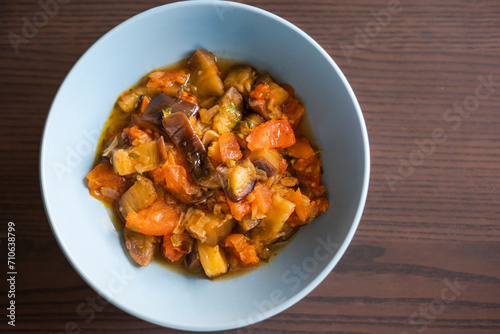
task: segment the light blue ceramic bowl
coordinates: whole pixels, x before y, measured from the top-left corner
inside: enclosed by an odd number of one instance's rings
[[[196,1],[176,3],[155,8],[131,18],[108,33],[93,45],[75,65],[61,86],[48,116],[41,148],[41,181],[46,210],[56,237],[69,261],[88,284],[114,305],[138,317],[159,325],[185,330],[204,331],[222,330],[250,325],[283,311],[311,292],[332,270],[346,250],[358,226],[365,202],[369,179],[369,145],[363,117],[354,93],[338,67],[324,50],[304,32],[288,22],[270,13],[250,6],[229,2]],[[305,105],[317,144],[323,149],[324,182],[328,188],[331,207],[325,214],[303,229],[281,253],[259,269],[240,277],[213,281],[184,276],[154,264],[146,268],[138,268],[129,261],[104,205],[89,195],[83,179],[92,167],[98,137],[118,95],[151,70],[187,57],[198,47],[214,51],[219,56],[243,60],[271,73],[278,81],[292,84]]]

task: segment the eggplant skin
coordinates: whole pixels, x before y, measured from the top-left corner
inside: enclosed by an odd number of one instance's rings
[[[239,91],[235,88],[231,87],[226,90],[226,91],[222,97],[218,100],[217,104],[221,107],[223,108],[232,105],[239,111],[242,112],[244,107],[244,101],[243,97]]]
[[[261,124],[265,121],[263,117],[257,113],[251,112],[246,115],[238,125],[237,129],[236,127],[237,132],[240,136],[241,137],[245,137],[249,135],[252,129]]]
[[[246,99],[251,91],[257,76],[257,71],[253,67],[246,65],[237,65],[230,68],[230,69],[224,81],[225,88],[233,87],[237,89]]]
[[[171,96],[162,93],[153,98],[142,115],[141,117],[141,121],[145,121],[151,123],[157,127],[161,127],[164,111],[169,111],[169,113],[183,112],[188,117],[194,116],[199,112],[199,107],[195,104],[193,104],[184,100],[175,98]]]
[[[265,172],[267,177],[269,177],[273,176],[277,173],[277,169],[276,169],[266,160],[262,158],[255,161],[254,162],[255,167]]]
[[[257,174],[254,165],[247,159],[232,165],[228,161],[220,165],[216,169],[216,171],[222,184],[223,189],[227,197],[233,202],[238,202],[251,193],[253,190],[257,181]]]
[[[266,150],[261,150],[252,152],[249,156],[249,158],[256,168],[260,169],[266,173],[267,177],[270,177],[274,175],[279,172],[280,166],[280,160],[283,159],[279,153],[274,149],[268,149]]]
[[[196,242],[193,238],[192,243],[192,251],[185,256],[184,259],[184,264],[187,270],[192,273],[195,273],[203,271],[201,264]]]
[[[123,233],[126,247],[133,260],[138,264],[144,267],[146,267],[151,263],[154,258],[157,246],[158,241],[157,237],[145,235],[131,230],[125,227],[123,230]]]
[[[188,62],[187,67],[191,72],[191,76],[197,95],[202,97],[211,96],[221,96],[224,92],[224,85],[220,77],[215,55],[210,51],[203,49],[197,49]]]
[[[188,118],[185,113],[177,112],[165,117],[164,117],[162,122],[166,133],[167,133],[174,144],[180,151],[186,160],[189,169],[196,182],[200,182],[212,173],[213,169],[211,165],[206,151],[200,139],[194,131]]]

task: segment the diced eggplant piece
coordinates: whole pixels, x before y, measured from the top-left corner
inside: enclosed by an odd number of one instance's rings
[[[204,97],[198,98],[200,108],[204,108],[208,109],[214,106],[214,105],[218,98],[218,96],[208,96]]]
[[[263,170],[259,168],[256,168],[257,180],[259,182],[266,182],[268,179],[267,173]]]
[[[186,214],[185,221],[185,228],[192,237],[203,242],[204,243],[212,246],[215,245],[229,235],[235,225],[235,221],[229,216],[221,216],[205,212],[198,209],[190,208]]]
[[[173,96],[178,96],[181,94],[183,85],[189,80],[189,75],[182,69],[174,69],[170,70],[160,70],[152,72],[148,75],[149,78],[146,85],[148,87],[158,89],[162,93]]]
[[[218,166],[216,170],[219,176],[224,191],[229,199],[233,202],[238,202],[252,192],[256,183],[257,179],[256,171],[254,165],[247,159],[236,163],[228,161]]]
[[[118,209],[124,219],[125,219],[130,211],[138,211],[146,208],[153,204],[157,198],[157,194],[153,182],[149,179],[145,177],[138,176],[134,184],[123,194],[118,203]]]
[[[202,138],[202,143],[207,150],[211,143],[219,138],[219,134],[216,132],[212,130],[206,130]]]
[[[244,216],[241,221],[238,221],[239,226],[239,231],[242,233],[246,233],[257,226],[260,222],[260,219],[255,218],[254,220],[251,216],[251,214],[248,214]]]
[[[228,272],[229,268],[228,262],[224,253],[222,249],[219,245],[211,246],[198,240],[197,245],[200,261],[204,271],[206,275],[210,278],[214,278],[225,274]]]
[[[269,91],[267,98],[254,98],[250,97],[248,101],[250,108],[259,114],[263,116],[266,120],[275,119],[282,119],[282,114],[281,105],[288,99],[289,95],[287,91],[277,84],[273,82],[267,83]]]
[[[267,106],[268,105],[268,101],[264,99],[260,99],[250,98],[248,103],[251,109],[257,113],[263,116],[266,120],[270,120],[270,117]]]
[[[275,149],[268,149],[266,150],[262,150],[254,151],[249,155],[249,159],[251,160],[255,167],[265,172],[268,178],[269,177],[273,176],[280,171],[282,165],[287,163]]]
[[[225,93],[218,101],[219,108],[219,112],[213,117],[213,129],[221,134],[233,131],[236,125],[241,121],[243,108],[243,97],[234,87],[230,87]]]
[[[185,256],[184,260],[184,264],[186,268],[189,272],[194,273],[199,272],[203,270],[203,268],[201,264],[199,255],[197,247],[197,242],[193,239],[193,244],[191,252]]]
[[[162,155],[158,146],[158,140],[155,140],[125,149],[118,149],[113,152],[111,161],[115,172],[120,175],[128,175],[136,172],[143,173],[154,169],[160,166],[164,162],[164,158]]]
[[[154,258],[157,245],[158,241],[157,237],[153,236],[146,235],[139,233],[133,231],[127,228],[123,228],[123,233],[126,247],[133,260],[140,265],[146,267],[151,263]]]
[[[279,108],[289,97],[289,95],[287,91],[282,87],[276,83],[272,82],[270,83],[269,84],[271,93],[274,95],[274,99],[273,104],[274,102],[275,107]]]
[[[219,100],[217,104],[221,107],[219,108],[224,108],[232,105],[236,109],[241,112],[243,111],[244,101],[243,97],[242,96],[235,87],[231,87],[226,90],[224,94]]]
[[[289,224],[285,223],[282,230],[281,234],[283,234],[276,240],[272,243],[276,246],[282,245],[288,243],[293,236],[297,233],[301,226],[297,226],[293,227]]]
[[[270,75],[266,73],[267,74],[263,74],[257,77],[256,81],[254,83],[253,88],[261,84],[267,84],[273,81],[273,80]]]
[[[216,62],[216,58],[214,54],[207,50],[201,49],[197,49],[188,62],[187,67],[192,73],[191,77],[193,81],[193,85],[196,89],[196,92],[199,97],[203,97],[212,95],[221,96],[224,91],[224,85],[219,75],[219,71]]]
[[[161,136],[156,140],[157,142],[158,148],[160,156],[161,161],[160,165],[162,165],[167,161],[168,157],[168,152],[169,150],[174,148],[174,147],[173,143],[169,141],[165,142],[164,138],[165,137]]]
[[[157,94],[158,90],[154,88],[142,87],[131,89],[121,94],[117,101],[118,106],[124,111],[128,113],[133,112],[136,108],[140,101],[142,96],[151,96]]]
[[[235,105],[230,105],[226,107],[220,107],[218,112],[213,118],[213,129],[221,135],[225,133],[232,132],[233,130],[240,121],[242,117],[242,112],[233,106]]]
[[[250,238],[254,241],[258,252],[267,245],[276,240],[283,235],[282,231],[285,223],[290,216],[294,211],[296,205],[276,194],[274,194],[272,198],[272,207],[268,212],[266,217],[262,219],[258,226],[250,231]]]
[[[150,103],[142,115],[141,121],[149,122],[161,129],[162,124],[162,120],[165,114],[172,114],[178,112],[182,112],[189,117],[194,116],[198,113],[199,107],[195,104],[188,102],[184,100],[175,98],[171,96],[164,94],[160,94],[152,99]]]
[[[186,160],[189,170],[196,182],[200,182],[211,174],[213,170],[206,151],[200,139],[196,134],[186,114],[179,112],[175,113],[163,118],[163,127],[170,138],[180,151]]]
[[[246,115],[239,124],[237,128],[237,130],[238,134],[244,137],[248,136],[250,133],[252,129],[261,124],[265,121],[263,117],[256,113],[253,113],[253,112]]]
[[[246,99],[253,88],[257,75],[257,71],[253,67],[245,65],[236,65],[231,68],[228,73],[224,81],[225,88],[233,87],[237,89]]]
[[[199,182],[199,185],[202,187],[210,189],[216,189],[221,187],[221,183],[219,178],[215,170],[213,170],[210,175],[205,178]]]
[[[215,191],[216,190],[208,188],[210,189],[200,191],[200,193],[193,199],[192,204],[198,204],[208,201],[206,200],[214,196]]]

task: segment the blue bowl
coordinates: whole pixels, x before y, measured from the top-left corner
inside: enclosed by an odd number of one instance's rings
[[[171,4],[151,9],[128,20],[110,31],[92,46],[73,67],[57,93],[46,123],[41,149],[40,174],[45,206],[54,233],[63,251],[76,270],[89,285],[114,305],[135,316],[156,324],[177,329],[200,331],[225,330],[249,325],[270,317],[288,308],[312,291],[332,270],[346,250],[357,228],[364,207],[369,181],[369,144],[363,116],[353,91],[339,68],[325,51],[303,31],[279,17],[258,8],[231,2],[195,1]],[[99,135],[118,95],[150,71],[188,57],[196,48],[207,48],[219,56],[244,61],[272,74],[278,81],[291,84],[306,107],[308,121],[317,145],[324,150],[322,154],[324,170],[323,180],[328,189],[331,206],[327,212],[307,226],[267,264],[247,274],[229,279],[211,280],[185,276],[154,263],[147,268],[137,268],[126,256],[119,237],[104,205],[89,195],[83,180],[92,166]]]

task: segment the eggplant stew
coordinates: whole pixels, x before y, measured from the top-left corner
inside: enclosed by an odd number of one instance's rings
[[[272,248],[288,242],[295,233],[328,209],[327,191],[321,184],[322,162],[319,153],[301,133],[299,126],[305,114],[305,107],[297,98],[291,85],[277,83],[272,77],[246,64],[233,64],[224,68],[211,51],[199,49],[190,58],[176,65],[149,73],[137,85],[121,94],[102,133],[95,166],[87,176],[90,194],[113,208],[123,223],[123,235],[126,247],[132,259],[141,266],[148,266],[156,256],[163,256],[170,263],[183,264],[189,272],[204,272],[210,279],[268,261]]]

